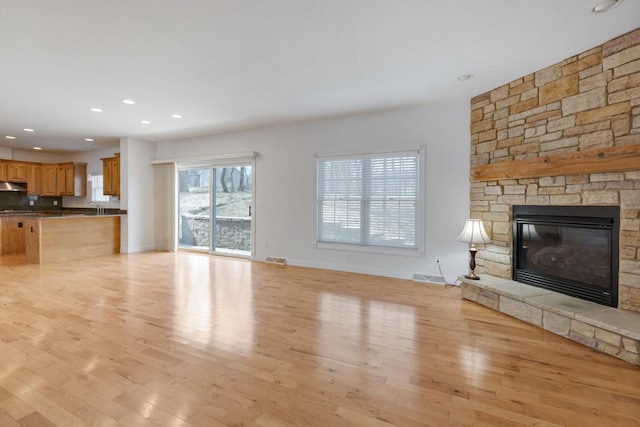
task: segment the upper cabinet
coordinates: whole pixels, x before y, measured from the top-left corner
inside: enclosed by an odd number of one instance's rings
[[[87,176],[86,171],[87,167],[87,163],[78,163],[68,162],[68,163],[57,164],[57,180],[56,178],[57,195],[62,196],[86,196],[86,182]]]
[[[17,162],[11,162],[7,164],[7,173],[6,180],[16,182],[27,182],[28,171],[27,170],[27,163]]]
[[[57,178],[58,168],[57,164],[41,164],[41,176],[40,195],[47,196],[57,196]]]
[[[103,158],[101,159],[103,163],[103,194],[105,195],[120,196],[120,154],[116,152],[115,157]]]
[[[42,178],[41,177],[41,164],[33,163],[29,163],[27,166],[27,187],[29,195],[41,195]]]
[[[0,160],[0,181],[6,181],[27,183],[28,195],[55,196],[86,196],[87,164],[70,162],[58,164],[24,162],[8,160]]]

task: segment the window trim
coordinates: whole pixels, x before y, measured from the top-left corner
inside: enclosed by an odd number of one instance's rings
[[[313,189],[313,218],[312,237],[313,247],[317,249],[337,250],[372,253],[376,254],[410,256],[420,257],[424,255],[425,241],[426,190],[426,172],[425,147],[421,146],[417,149],[408,149],[393,151],[387,151],[360,153],[315,153],[313,160],[314,164]],[[365,245],[356,243],[326,242],[318,241],[318,161],[323,160],[341,160],[371,158],[383,156],[417,155],[418,161],[418,208],[416,226],[416,248],[406,248],[370,245]]]

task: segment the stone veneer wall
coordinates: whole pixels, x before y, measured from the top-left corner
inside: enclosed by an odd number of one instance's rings
[[[251,251],[251,218],[247,217],[216,217],[215,221],[216,233],[216,247],[225,249],[247,251]],[[195,214],[188,214],[180,216],[180,233],[179,237],[181,243],[190,246],[210,247],[209,236],[210,219],[209,215]]]
[[[578,151],[640,143],[640,28],[597,47],[475,97],[471,101],[471,167],[475,166]],[[511,278],[512,205],[617,205],[621,207],[619,307],[640,312],[640,164],[637,171],[558,176],[524,179],[510,179],[471,183],[471,217],[481,218],[493,241],[477,253],[478,271],[504,278]]]

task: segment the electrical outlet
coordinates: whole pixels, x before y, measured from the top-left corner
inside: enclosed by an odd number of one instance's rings
[[[436,256],[435,258],[435,262],[438,263],[440,263],[441,259],[440,256]]]
[[[30,199],[29,204],[30,206],[34,206],[35,205],[35,201],[31,200]]]
[[[58,205],[58,201],[56,200],[54,200],[53,203],[54,206],[57,206]]]

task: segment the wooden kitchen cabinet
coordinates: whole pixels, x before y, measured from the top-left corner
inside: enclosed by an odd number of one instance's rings
[[[41,195],[41,186],[42,182],[41,171],[41,164],[31,163],[27,167],[28,174],[27,179],[27,187],[29,195]]]
[[[113,160],[116,158],[102,158],[103,166],[103,195],[113,195],[114,193],[112,184],[112,180]]]
[[[120,154],[116,152],[115,157],[106,158],[102,158],[103,164],[103,194],[105,195],[120,196]]]
[[[69,195],[67,189],[68,180],[67,179],[67,175],[70,174],[69,169],[72,168],[72,163],[71,165],[67,164],[57,164],[57,196],[65,196]],[[69,186],[69,192],[73,191],[72,190],[72,186]]]
[[[14,182],[27,183],[28,195],[55,196],[86,196],[87,163],[82,163],[70,162],[58,164],[25,162],[6,160],[0,160],[0,181],[9,181]],[[118,170],[118,181],[119,179],[119,168]]]
[[[57,165],[57,177],[56,179],[57,195],[62,196],[86,196],[86,181],[87,177],[86,172],[87,163],[78,163],[70,162],[68,163],[62,163]]]
[[[41,183],[40,194],[44,196],[86,196],[86,163],[79,163],[70,162],[58,164],[41,164]]]
[[[57,196],[57,178],[58,166],[55,164],[41,164],[41,182],[40,191],[41,195],[46,196]]]
[[[11,254],[16,254],[25,253],[25,229],[24,227],[25,217],[10,216],[0,218],[1,226],[1,243],[2,247],[0,251],[2,255]]]
[[[7,176],[5,180],[15,182],[27,182],[28,172],[27,163],[17,162],[9,162],[7,165]]]

